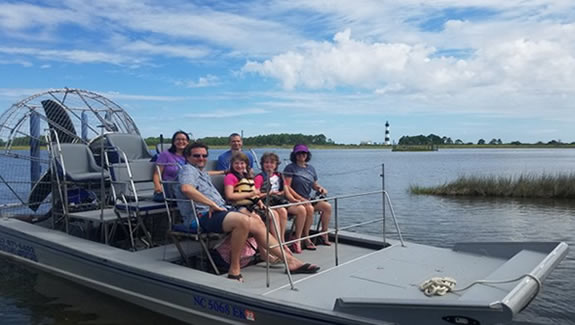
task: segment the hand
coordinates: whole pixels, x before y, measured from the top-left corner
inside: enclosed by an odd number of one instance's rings
[[[208,218],[211,218],[213,213],[213,212],[226,211],[226,209],[222,207],[215,205],[213,206],[211,206],[209,211],[208,214]]]
[[[324,187],[320,186],[318,189],[318,191],[320,194],[327,195],[328,191]]]

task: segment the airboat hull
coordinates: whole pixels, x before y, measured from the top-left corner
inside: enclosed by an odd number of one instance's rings
[[[563,243],[512,243],[458,244],[452,250],[408,243],[405,247],[396,242],[386,248],[376,248],[381,243],[375,238],[352,234],[342,235],[339,251],[341,265],[334,267],[333,247],[323,247],[308,257],[322,266],[321,273],[309,276],[295,275],[296,290],[291,290],[283,270],[271,270],[270,288],[265,286],[265,267],[256,265],[241,270],[246,282],[241,284],[216,275],[192,269],[173,263],[178,256],[171,244],[134,253],[17,220],[3,218],[0,222],[0,250],[1,254],[40,269],[177,319],[194,324],[207,321],[215,323],[291,324],[295,321],[301,324],[383,324],[392,322],[405,323],[445,324],[452,320],[476,321],[480,324],[507,323],[532,300],[538,291],[537,282],[528,277],[512,283],[477,285],[461,293],[451,293],[444,296],[426,297],[417,286],[430,277],[449,276],[457,279],[462,285],[481,279],[501,280],[514,278],[528,273],[542,281],[567,254],[567,245]]]

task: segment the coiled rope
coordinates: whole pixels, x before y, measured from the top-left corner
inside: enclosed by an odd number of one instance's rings
[[[419,287],[424,294],[429,297],[437,295],[438,296],[442,296],[450,292],[460,292],[468,289],[477,284],[498,284],[515,282],[520,280],[526,277],[528,277],[535,281],[537,285],[537,290],[534,296],[536,296],[540,291],[542,287],[541,281],[536,277],[531,274],[525,274],[516,278],[507,280],[479,280],[475,281],[464,287],[459,289],[455,289],[456,284],[456,280],[452,278],[448,277],[434,277],[430,279],[423,282]]]

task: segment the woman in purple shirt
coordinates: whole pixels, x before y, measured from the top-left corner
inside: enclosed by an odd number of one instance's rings
[[[166,190],[166,196],[173,196],[169,186],[163,187],[160,182],[160,178],[158,172],[158,168],[161,173],[161,179],[164,181],[173,181],[177,180],[177,176],[180,168],[186,162],[183,152],[185,148],[189,143],[189,135],[183,131],[176,131],[172,137],[171,146],[168,150],[160,153],[156,161],[158,167],[155,171],[153,176],[154,188],[154,200],[163,201],[162,191]]]

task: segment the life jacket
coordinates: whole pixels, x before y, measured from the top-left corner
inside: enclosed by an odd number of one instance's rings
[[[257,176],[261,176],[263,178],[263,182],[261,187],[260,190],[262,193],[268,191],[271,185],[268,181],[267,183],[268,177],[267,172],[263,171]],[[271,176],[276,175],[277,175],[279,179],[279,191],[282,191],[284,187],[282,174],[278,172],[273,172],[275,173]]]
[[[254,191],[255,187],[253,179],[243,178],[242,177],[234,187],[234,192],[237,193],[244,193]],[[256,203],[260,199],[258,198],[249,198],[240,200],[236,201],[233,201],[234,205],[241,206],[250,206]]]

